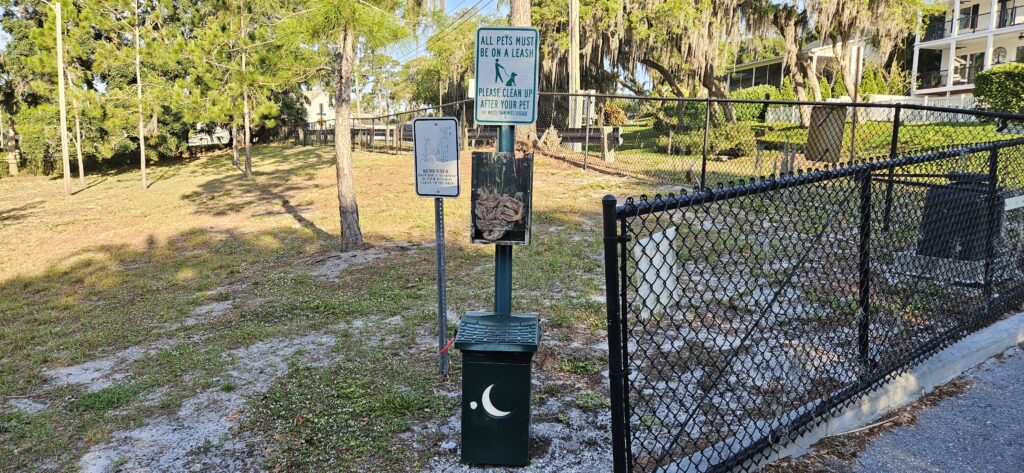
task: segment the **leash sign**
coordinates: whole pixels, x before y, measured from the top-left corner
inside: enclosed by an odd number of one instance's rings
[[[475,72],[475,121],[482,124],[499,125],[528,125],[536,122],[539,45],[539,33],[536,28],[482,27],[477,30]]]

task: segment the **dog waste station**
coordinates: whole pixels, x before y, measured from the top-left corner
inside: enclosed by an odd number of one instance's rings
[[[476,54],[476,95],[474,115],[478,124],[499,125],[497,153],[475,152],[472,157],[471,233],[473,243],[495,245],[495,295],[493,312],[468,312],[461,319],[454,346],[462,352],[462,428],[461,459],[464,464],[526,466],[529,462],[532,357],[539,347],[540,335],[539,316],[535,313],[515,313],[511,311],[513,246],[529,244],[531,234],[533,154],[516,156],[514,125],[535,124],[537,100],[536,92],[539,33],[535,28],[481,28],[477,31]]]

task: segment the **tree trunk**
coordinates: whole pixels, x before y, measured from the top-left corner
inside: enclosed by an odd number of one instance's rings
[[[856,79],[850,63],[851,57],[849,53],[849,45],[856,42],[858,38],[848,41],[846,39],[835,36],[831,38],[833,54],[839,69],[841,79],[845,87],[847,95],[853,98],[854,91],[856,88]]]
[[[532,26],[532,19],[531,0],[511,0],[510,5],[510,26]],[[515,126],[515,140],[517,147],[521,147],[528,151],[533,149],[538,137],[535,124],[530,125]]]
[[[336,175],[338,192],[342,250],[348,251],[360,248],[364,243],[359,223],[359,216],[354,183],[352,157],[350,95],[352,87],[356,37],[354,31],[347,29],[339,37],[334,56],[335,75],[334,80],[335,106],[335,122],[334,133],[336,164]]]
[[[785,50],[783,56],[783,67],[787,68],[795,90],[795,94],[798,101],[807,101],[808,75],[802,70],[801,55],[801,42],[798,37],[799,33],[798,22],[801,17],[793,10],[789,8],[779,9],[774,18],[775,24],[781,34]],[[805,105],[798,106],[800,125],[807,128],[810,123],[810,107]],[[817,76],[814,77],[815,88],[817,88]],[[820,101],[820,90],[816,99]]]
[[[648,68],[654,70],[660,74],[662,78],[676,96],[681,98],[687,96],[679,84],[677,79],[668,68],[656,61],[651,59],[644,59],[639,62]]]
[[[8,167],[8,171],[11,176],[18,176],[18,162],[19,158],[16,135],[16,124],[12,118],[10,121],[10,125],[8,128],[7,123],[0,121],[0,129],[4,134],[4,142],[5,146],[4,151],[7,151]]]
[[[250,111],[247,86],[243,84],[242,94],[243,98],[243,132],[245,155],[244,175],[246,179],[250,179],[252,175],[251,142]],[[241,51],[241,63],[242,75],[245,76],[247,68],[247,48],[243,43]],[[245,22],[244,0],[240,5],[240,16],[241,32],[244,39],[246,34],[246,20]]]
[[[532,19],[531,0],[511,0],[510,5],[510,26],[532,26]]]
[[[135,11],[136,21],[134,30],[135,50],[135,65],[138,114],[138,131],[140,158],[140,165],[142,184],[143,190],[148,188],[146,169],[145,140],[145,133],[143,111],[143,88],[141,74],[141,55],[140,51],[141,47],[140,34],[140,9],[139,0],[135,1]]]
[[[252,174],[251,143],[250,112],[247,92],[243,90],[243,134],[245,154],[244,173],[245,178],[247,179],[251,178]]]
[[[701,81],[703,87],[707,90],[709,97],[716,99],[727,99],[727,93],[718,80],[714,76],[714,66],[710,63],[705,66]],[[732,104],[725,102],[717,102],[728,122],[736,122],[734,110]]]
[[[231,125],[230,134],[232,150],[232,163],[237,169],[241,167],[239,156],[238,147],[238,128],[236,124],[232,121]]]
[[[56,26],[56,45],[59,105],[60,131],[61,148],[63,169],[63,180],[66,193],[69,197],[72,192],[70,163],[68,150],[67,117],[65,90],[64,63],[63,54],[63,43],[62,39],[63,29],[61,3],[54,3]]]
[[[84,186],[85,184],[83,159],[81,141],[82,140],[80,124],[80,112],[76,99],[74,105],[76,113],[75,120],[75,132],[76,136],[75,141],[78,168],[79,182],[80,186]]]
[[[803,52],[799,52],[797,57],[799,66],[805,78],[807,87],[809,87],[814,101],[821,101],[823,96],[820,87],[819,79],[815,67],[814,63],[809,55]]]

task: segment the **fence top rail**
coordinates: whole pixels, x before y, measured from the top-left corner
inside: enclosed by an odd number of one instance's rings
[[[639,197],[636,201],[631,197],[627,199],[625,204],[616,207],[616,217],[620,219],[634,217],[738,197],[760,194],[793,187],[878,171],[894,167],[925,163],[943,159],[958,157],[965,154],[991,151],[1011,146],[1024,145],[1024,137],[1010,140],[963,146],[950,147],[897,158],[830,166],[824,169],[804,171],[778,177],[754,179],[728,186],[719,186],[690,193],[683,190],[680,195],[670,194],[666,196],[657,195],[651,200],[645,195]]]
[[[698,103],[717,103],[790,106],[821,106],[893,109],[898,108],[925,111],[960,114],[1001,119],[1018,120],[1024,121],[1024,114],[957,108],[895,102],[842,102],[735,99],[677,97],[632,95],[593,93],[547,92],[538,92],[539,96],[597,98],[608,99],[643,100],[673,102]],[[472,102],[473,98],[465,98],[457,101],[384,115],[359,118],[361,120],[381,120],[411,114],[437,110],[437,109]]]
[[[361,120],[377,120],[396,117],[403,115],[432,111],[449,106],[458,105],[471,102],[475,99],[467,98],[451,102],[444,103],[440,105],[436,105],[428,106],[417,109],[403,111],[390,114],[358,118]],[[353,119],[357,119],[354,116]]]
[[[952,113],[977,116],[1024,121],[1024,114],[945,107],[895,102],[844,102],[775,100],[699,98],[608,94],[571,93],[567,92],[539,92],[537,95],[615,99],[663,101],[671,102],[749,104],[760,105],[805,106],[823,106],[892,109],[900,108],[936,112]]]

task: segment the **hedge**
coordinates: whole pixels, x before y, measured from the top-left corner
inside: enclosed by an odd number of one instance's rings
[[[1009,63],[990,68],[981,72],[976,75],[974,93],[990,110],[1014,113],[1024,113],[1024,63]]]

